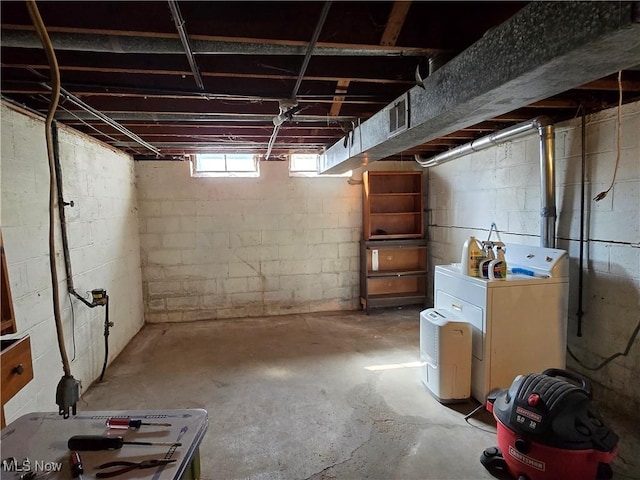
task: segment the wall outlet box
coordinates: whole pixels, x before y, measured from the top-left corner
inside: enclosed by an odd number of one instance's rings
[[[372,253],[372,270],[374,271],[378,271],[379,267],[379,252],[377,249],[373,249],[371,253]]]

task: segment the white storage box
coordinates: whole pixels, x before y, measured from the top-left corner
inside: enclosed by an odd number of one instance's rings
[[[420,360],[426,364],[422,367],[422,381],[432,394],[442,403],[449,403],[466,400],[470,397],[471,381],[472,346],[472,325],[458,317],[452,312],[444,309],[431,308],[420,312]]]

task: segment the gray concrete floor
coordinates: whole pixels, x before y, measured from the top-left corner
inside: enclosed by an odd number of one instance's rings
[[[147,324],[106,371],[105,382],[94,384],[82,397],[79,410],[203,408],[209,412],[209,427],[200,449],[203,479],[494,479],[478,461],[483,449],[496,444],[494,419],[484,409],[465,423],[464,416],[479,404],[470,401],[450,407],[439,404],[420,382],[419,368],[410,366],[380,370],[369,368],[418,362],[419,308],[374,310],[368,317],[361,312],[339,312],[175,324]],[[626,429],[620,443],[620,456],[614,464],[615,478],[640,478],[640,434],[620,419],[613,429]]]

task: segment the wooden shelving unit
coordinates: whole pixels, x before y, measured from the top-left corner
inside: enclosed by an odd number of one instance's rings
[[[426,294],[427,260],[427,246],[425,240],[383,240],[361,241],[361,303],[367,314],[371,308],[425,303]]]
[[[0,426],[5,427],[4,405],[33,378],[33,370],[31,356],[30,338],[27,334],[24,338],[0,339],[0,399],[1,403],[0,412]],[[1,335],[12,334],[17,332],[6,259],[1,230],[0,233],[1,267],[0,287],[1,293]]]
[[[360,280],[361,304],[367,313],[372,308],[425,303],[426,295],[427,260],[427,246],[424,237],[422,181],[422,171],[374,171],[363,174],[363,239],[361,243],[361,276]]]
[[[363,176],[363,212],[364,238],[370,240],[380,239],[381,240],[411,238],[423,238],[424,234],[423,214],[422,173],[414,171],[400,171],[396,172],[365,172]]]
[[[11,291],[8,276],[8,271],[1,230],[0,232],[0,242],[1,264],[0,291],[1,295],[0,302],[1,313],[0,334],[1,335],[16,333],[16,328]]]

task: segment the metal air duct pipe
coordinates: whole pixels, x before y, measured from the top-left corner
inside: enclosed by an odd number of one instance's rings
[[[425,168],[432,167],[505,142],[529,133],[533,130],[537,130],[540,138],[541,214],[540,231],[540,245],[544,247],[555,248],[555,224],[556,216],[555,193],[555,129],[550,119],[541,116],[526,122],[515,125],[424,160],[420,155],[415,155],[416,162]]]

